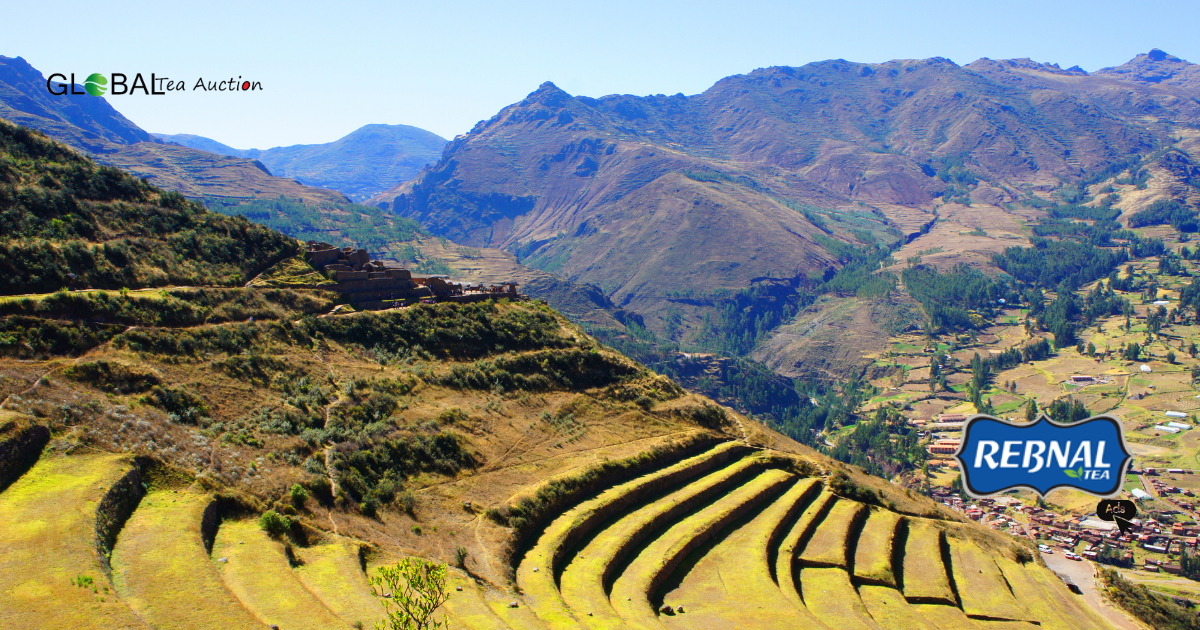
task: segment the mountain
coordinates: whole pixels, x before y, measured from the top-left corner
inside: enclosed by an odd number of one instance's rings
[[[21,57],[12,58],[0,56],[0,117],[20,125],[40,130],[69,145],[88,152],[97,153],[111,149],[113,145],[152,142],[153,138],[110,106],[105,99],[97,98],[73,98],[51,95],[46,88],[47,79]]]
[[[159,139],[214,153],[259,160],[275,175],[297,179],[305,184],[339,191],[355,201],[362,201],[414,177],[424,166],[436,162],[446,144],[445,139],[419,128],[405,125],[372,124],[364,126],[332,143],[278,147],[265,150],[239,150],[203,137],[185,134],[172,135],[154,134]]]
[[[1136,82],[1171,85],[1184,88],[1196,93],[1200,93],[1200,65],[1193,64],[1158,49],[1154,49],[1147,53],[1138,55],[1126,64],[1097,71],[1095,75]]]
[[[1200,103],[1189,81],[1198,66],[1156,52],[1110,73],[1089,73],[1026,60],[979,60],[963,67],[943,58],[868,64],[833,59],[800,67],[771,67],[723,79],[700,95],[573,97],[549,82],[449,144],[440,161],[415,178],[369,201],[420,221],[434,233],[467,245],[500,247],[516,253],[523,263],[599,287],[618,305],[646,315],[648,325],[661,332],[673,316],[695,330],[721,295],[748,289],[772,277],[800,284],[848,262],[846,246],[902,243],[942,229],[985,233],[964,248],[964,262],[987,265],[992,253],[1027,237],[1021,232],[1028,213],[1015,207],[1112,165],[1134,161],[1172,144],[1174,133],[1200,121]]]
[[[187,147],[162,143],[120,114],[105,99],[90,96],[52,95],[46,90],[46,78],[23,59],[0,56],[0,117],[29,128],[38,130],[101,161],[148,179],[153,184],[178,191],[191,198],[212,197],[230,199],[283,196],[313,202],[337,203],[346,201],[345,196],[335,191],[305,186],[291,179],[273,176],[262,164],[250,159],[236,158]],[[76,85],[76,89],[82,93],[84,87]]]

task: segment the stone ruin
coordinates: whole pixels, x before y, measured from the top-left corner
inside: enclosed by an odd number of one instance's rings
[[[415,299],[466,302],[505,297],[519,300],[518,285],[515,281],[488,285],[452,282],[445,276],[435,275],[416,277],[409,270],[378,260],[372,260],[365,249],[349,247],[337,248],[328,243],[310,241],[305,245],[304,260],[338,284],[334,290],[349,296],[350,302],[369,308],[371,302],[380,307]]]

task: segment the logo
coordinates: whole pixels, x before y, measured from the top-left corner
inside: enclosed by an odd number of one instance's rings
[[[140,94],[151,96],[165,95],[171,92],[188,91],[188,86],[186,80],[174,80],[151,72],[148,81],[142,73],[136,73],[131,77],[123,73],[115,72],[108,75],[94,72],[88,76],[81,91],[75,80],[75,74],[71,73],[68,81],[67,76],[60,73],[51,74],[46,80],[46,90],[56,96],[67,95],[116,96]],[[262,82],[246,80],[240,76],[236,79],[206,80],[201,76],[191,87],[191,91],[218,92],[254,92],[263,90]]]
[[[1125,443],[1121,422],[1113,416],[1100,415],[1072,424],[1060,424],[1043,415],[1032,424],[1014,425],[986,415],[974,415],[963,425],[963,439],[955,458],[959,461],[965,492],[976,499],[1019,488],[1032,490],[1043,496],[1055,488],[1067,487],[1100,497],[1114,497],[1120,492],[1131,457]]]
[[[93,73],[85,80],[85,89],[89,95],[100,97],[104,95],[107,90],[108,80],[104,75],[97,73]]]

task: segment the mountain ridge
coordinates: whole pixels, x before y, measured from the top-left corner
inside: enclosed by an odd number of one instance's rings
[[[1200,104],[1185,85],[1140,81],[1023,60],[979,60],[962,67],[945,58],[865,64],[832,59],[797,67],[774,66],[724,78],[699,95],[574,97],[548,82],[448,144],[442,158],[415,178],[368,201],[422,222],[434,233],[468,245],[506,248],[527,264],[601,287],[615,303],[642,313],[661,331],[669,311],[683,309],[694,325],[704,316],[664,294],[747,289],[760,277],[802,278],[845,263],[840,248],[910,239],[926,231],[951,199],[978,206],[966,215],[1043,196],[1094,171],[1162,149],[1179,122],[1200,121]],[[1175,76],[1190,73],[1196,66],[1158,54],[1144,56],[1149,68],[1171,63]]]
[[[269,149],[237,149],[208,138],[187,134],[151,134],[161,140],[216,153],[261,161],[274,175],[296,179],[306,184],[340,191],[355,201],[362,201],[414,176],[426,165],[437,161],[446,143],[445,139],[417,127],[404,125],[367,124],[332,142],[274,147]]]

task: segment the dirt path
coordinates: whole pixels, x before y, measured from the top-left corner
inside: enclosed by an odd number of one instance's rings
[[[1041,554],[1047,565],[1052,571],[1070,576],[1080,588],[1087,605],[1116,627],[1125,630],[1144,630],[1144,628],[1121,611],[1104,601],[1100,594],[1098,585],[1095,577],[1096,569],[1089,561],[1076,561],[1070,560],[1059,554]]]

